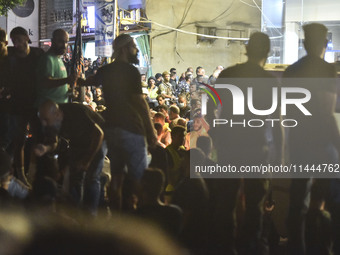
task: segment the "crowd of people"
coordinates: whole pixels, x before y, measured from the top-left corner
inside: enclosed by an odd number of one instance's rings
[[[84,59],[85,79],[72,72],[67,54],[68,33],[61,29],[54,30],[51,47],[47,52],[29,46],[30,40],[27,31],[18,26],[8,34],[14,46],[8,48],[5,30],[0,30],[0,201],[2,208],[39,209],[38,215],[58,215],[57,219],[75,226],[89,226],[92,221],[109,219],[106,224],[112,224],[122,216],[115,213],[131,215],[157,227],[193,254],[315,254],[340,254],[339,180],[292,179],[288,220],[288,250],[279,247],[280,238],[270,216],[275,206],[271,198],[270,179],[205,179],[198,175],[192,176],[192,158],[202,165],[211,165],[217,162],[223,165],[253,165],[269,163],[283,164],[285,157],[294,164],[329,163],[339,162],[340,138],[334,117],[336,94],[335,84],[318,84],[308,88],[314,96],[308,106],[313,111],[313,119],[307,120],[296,112],[289,112],[289,116],[299,120],[299,126],[286,132],[286,139],[280,126],[251,128],[239,127],[212,130],[212,118],[242,120],[232,115],[233,101],[229,96],[222,94],[223,107],[211,107],[212,100],[208,101],[208,114],[202,114],[202,95],[220,79],[254,78],[275,78],[263,68],[270,50],[270,41],[267,35],[259,32],[253,34],[246,46],[248,61],[228,68],[218,65],[212,75],[207,76],[203,67],[189,68],[179,75],[175,67],[151,77],[139,73],[134,64],[138,64],[138,49],[132,37],[127,34],[120,35],[113,42],[113,63],[107,63],[99,58],[92,64],[90,59]],[[307,55],[284,71],[283,77],[336,78],[335,68],[323,60],[326,47],[327,29],[318,23],[304,26]],[[272,85],[256,83],[257,97],[253,103],[257,108],[266,109],[272,105]],[[26,254],[47,247],[33,242]],[[49,238],[56,238],[69,230],[57,228]],[[102,249],[122,249],[121,245],[108,245],[102,240]],[[126,228],[137,232],[146,226],[137,224]],[[84,246],[99,240],[84,236]],[[279,108],[270,115],[275,119],[282,118]],[[181,249],[171,246],[176,254],[186,254]],[[248,84],[239,83],[239,88],[246,92]],[[141,245],[141,241],[129,240],[129,245]],[[251,118],[255,115],[246,110],[244,118]],[[47,236],[39,236],[47,243],[51,242]],[[264,120],[267,116],[256,116],[256,119]],[[138,254],[132,251],[118,254]],[[123,233],[124,224],[117,231]],[[288,141],[288,146],[284,148],[284,141]]]

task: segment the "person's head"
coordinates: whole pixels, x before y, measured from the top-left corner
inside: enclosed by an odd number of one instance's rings
[[[88,67],[89,66],[89,62],[87,58],[84,58],[84,67]],[[66,55],[66,54],[65,53],[65,55]]]
[[[1,27],[0,30],[0,58],[1,58],[5,56],[7,56],[8,52],[7,51],[7,46],[8,42],[7,39],[7,35],[5,31]]]
[[[154,115],[153,119],[154,123],[160,123],[163,127],[165,124],[165,118],[166,118],[164,114],[160,112],[158,112]]]
[[[164,71],[162,74],[163,79],[165,82],[169,82],[170,80],[170,73],[168,71]]]
[[[156,98],[157,101],[159,105],[164,105],[165,103],[165,99],[163,95],[158,95]]]
[[[190,93],[196,92],[197,88],[196,84],[195,83],[191,83],[189,89]]]
[[[53,132],[53,136],[59,133],[61,126],[63,118],[63,113],[59,108],[58,104],[50,100],[46,100],[39,108],[39,112],[38,113],[42,126],[45,131],[49,131]]]
[[[168,106],[165,104],[161,104],[163,105],[159,105],[157,108],[158,111],[162,113],[163,113],[166,118],[168,117]]]
[[[217,70],[223,71],[224,67],[220,65],[216,67],[216,71]]]
[[[86,92],[84,98],[85,102],[88,104],[90,104],[92,102],[92,98],[90,93],[88,92]]]
[[[156,81],[155,77],[152,76],[148,78],[148,86],[149,88],[153,88],[155,85]]]
[[[143,193],[143,198],[147,199],[148,200],[152,200],[156,202],[159,198],[160,195],[164,188],[165,178],[164,173],[159,169],[153,168],[149,168],[145,170],[141,180],[142,191]]]
[[[210,156],[212,149],[212,139],[208,136],[199,136],[197,140],[197,148],[200,148],[205,154],[208,158]]]
[[[197,67],[196,68],[196,74],[197,76],[200,75],[200,70],[204,67],[199,66]]]
[[[51,50],[54,54],[60,56],[66,53],[69,40],[69,36],[67,32],[65,30],[61,29],[55,29],[52,35],[52,39]]]
[[[187,121],[183,118],[179,118],[177,122],[177,125],[180,126],[184,127],[186,130],[187,126]]]
[[[328,41],[327,38],[328,29],[323,25],[318,23],[311,23],[304,26],[303,27],[305,37],[304,42],[304,46],[306,50],[308,55],[312,55],[317,56],[322,58],[324,57],[325,49],[326,51]]]
[[[171,68],[170,71],[171,74],[175,74],[175,76],[177,72],[176,68]]]
[[[187,100],[185,95],[180,95],[178,98],[178,102],[179,108],[183,108],[187,106]]]
[[[188,73],[189,71],[192,75],[194,71],[193,67],[188,67],[187,70]]]
[[[184,127],[180,126],[175,126],[171,131],[172,144],[176,147],[180,147],[180,146],[184,145],[186,133],[186,129]]]
[[[96,88],[95,90],[95,94],[97,98],[101,97],[102,96],[102,92],[101,88]]]
[[[145,74],[141,74],[141,80],[142,82],[146,82],[146,75]]]
[[[138,52],[139,52],[135,43],[133,39],[134,38],[127,34],[120,34],[113,42],[113,54],[112,56],[113,58],[122,60],[132,64],[139,64],[138,56]]]
[[[175,105],[171,105],[169,109],[169,116],[170,120],[171,120],[175,119],[179,117],[180,109]]]
[[[205,74],[205,69],[202,67],[198,67],[197,71],[196,72],[197,76],[204,76]]]
[[[18,27],[20,26],[13,28],[10,33],[10,37],[13,43],[15,51],[22,54],[28,54],[29,46],[29,45],[31,42],[30,38],[29,38],[27,30],[22,27]]]
[[[155,77],[157,81],[162,81],[162,74],[160,73],[156,73]]]
[[[176,80],[177,76],[176,78],[176,73],[171,73],[170,75],[170,79],[175,80]]]
[[[247,54],[249,60],[256,60],[254,61],[262,60],[266,60],[268,56],[268,54],[270,50],[270,41],[269,36],[261,32],[256,32],[251,35],[247,45],[246,48],[246,56]]]
[[[202,116],[199,114],[195,114],[193,118],[193,127],[194,131],[200,131],[202,127]]]
[[[198,99],[192,99],[191,102],[191,106],[193,110],[195,110],[201,107],[201,101]]]

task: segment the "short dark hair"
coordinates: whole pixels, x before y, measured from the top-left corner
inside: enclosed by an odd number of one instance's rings
[[[175,105],[171,105],[169,109],[169,111],[170,111],[176,114],[179,114],[180,110],[179,112],[179,108]]]
[[[184,135],[185,137],[186,133],[186,129],[182,126],[175,126],[171,131],[171,137],[174,137],[178,135]]]
[[[164,104],[163,105],[159,105],[157,108],[157,111],[160,111],[162,109],[166,111],[168,111],[168,106]]]
[[[160,118],[164,120],[165,120],[165,115],[163,113],[159,112],[157,112],[156,114],[155,112],[154,118]]]
[[[247,45],[247,53],[246,53],[248,57],[259,58],[267,57],[270,50],[270,41],[269,36],[261,32],[256,32],[251,35]]]
[[[157,102],[159,98],[161,98],[165,99],[166,98],[162,95],[158,95],[156,98]]]

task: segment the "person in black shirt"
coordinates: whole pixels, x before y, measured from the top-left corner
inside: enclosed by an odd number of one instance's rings
[[[305,107],[309,110],[312,116],[305,116],[296,107],[287,112],[287,118],[293,118],[297,120],[299,125],[294,128],[289,128],[288,139],[288,149],[290,162],[304,167],[309,164],[330,164],[339,162],[338,154],[340,151],[340,136],[334,114],[336,101],[336,85],[335,81],[336,75],[335,67],[327,62],[323,59],[327,45],[327,29],[324,25],[316,23],[311,23],[303,27],[305,36],[304,45],[308,54],[287,68],[283,75],[283,80],[284,86],[295,87],[302,87],[310,91],[311,99],[305,103]],[[288,236],[288,247],[291,254],[305,254],[305,237],[304,224],[307,211],[309,207],[309,200],[313,179],[311,178],[296,178],[292,180],[290,190],[290,203],[287,222]],[[329,179],[315,179],[315,183],[322,183],[322,196],[326,200],[329,190]],[[334,225],[336,230],[334,245],[335,254],[340,254],[340,242],[339,225]],[[339,222],[339,213],[332,215],[334,222]]]
[[[247,96],[248,87],[253,87],[254,93],[253,99],[255,109],[270,109],[272,104],[272,89],[276,85],[275,80],[263,67],[266,61],[270,48],[270,41],[268,36],[263,33],[257,32],[252,34],[246,47],[248,59],[247,62],[230,67],[222,71],[218,78],[216,84],[233,84]],[[268,142],[266,138],[267,126],[255,127],[240,124],[230,125],[219,125],[216,128],[210,125],[209,135],[212,137],[214,145],[217,151],[218,163],[221,165],[229,165],[236,166],[239,170],[241,166],[250,166],[263,164],[267,163],[268,157]],[[243,228],[240,235],[243,254],[264,254],[265,245],[261,239],[262,222],[263,212],[263,202],[266,195],[268,183],[267,179],[254,179],[245,174],[243,179],[244,187],[246,212],[245,212]],[[214,223],[215,231],[213,234],[218,236],[215,240],[226,240],[223,244],[225,250],[230,252],[235,249],[235,237],[234,233],[235,223],[233,214],[237,201],[237,196],[241,183],[241,179],[230,179],[230,176],[226,175],[226,179],[220,179],[216,186],[220,194],[216,199],[216,203],[220,203],[219,210],[215,210]],[[269,116],[258,116],[245,107],[244,114],[238,115],[234,114],[232,94],[222,90],[217,89],[223,103],[217,117],[219,119],[226,119],[235,123],[246,123],[252,119],[259,119],[263,121]],[[274,137],[278,152],[280,152],[282,133],[280,125],[277,125],[270,130]],[[214,116],[214,110],[216,109],[214,105],[209,105],[207,118]],[[272,119],[280,119],[278,109],[273,115]],[[233,178],[242,177],[240,176],[234,176]]]
[[[35,105],[37,81],[35,69],[36,69],[39,59],[42,55],[44,53],[42,49],[28,46],[31,42],[29,38],[28,33],[23,27],[15,27],[10,33],[10,37],[13,43],[14,47],[8,47],[8,55],[7,64],[9,67],[9,77],[8,84],[11,97],[10,104],[10,113],[15,122],[15,127],[13,144],[14,150],[14,166],[18,178],[26,184],[28,184],[24,171],[24,149],[28,123],[30,126],[30,132],[32,132],[35,137],[38,123],[36,116],[36,112]]]
[[[106,109],[103,114],[106,122],[105,136],[108,143],[108,156],[111,162],[112,183],[111,205],[117,209],[121,209],[122,197],[122,189],[124,177],[125,165],[128,169],[128,175],[136,185],[147,166],[147,145],[145,142],[145,137],[149,146],[154,146],[157,141],[156,135],[150,118],[148,105],[143,96],[141,82],[140,74],[137,68],[132,65],[139,62],[137,56],[138,50],[131,36],[126,34],[122,34],[115,39],[113,43],[114,57],[115,61],[99,69],[95,76],[89,77],[86,81],[79,80],[79,85],[93,85],[98,86],[102,85],[103,91],[105,95]]]
[[[49,152],[55,151],[62,140],[69,142],[69,148],[66,155],[58,155],[66,160],[60,164],[70,166],[70,192],[76,203],[80,203],[82,199],[81,192],[82,186],[84,186],[83,202],[85,209],[89,211],[92,215],[96,215],[100,194],[100,177],[106,153],[106,148],[105,143],[102,143],[104,135],[102,129],[104,122],[101,116],[93,111],[88,107],[84,105],[75,103],[65,104],[58,105],[52,101],[48,100],[43,103],[39,109],[39,116],[43,129],[45,143],[36,145],[35,152],[37,156],[42,156]],[[84,173],[86,174],[84,185]]]

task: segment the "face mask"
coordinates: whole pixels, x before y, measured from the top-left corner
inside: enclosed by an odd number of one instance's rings
[[[185,106],[184,103],[179,103],[179,107],[182,108]]]

